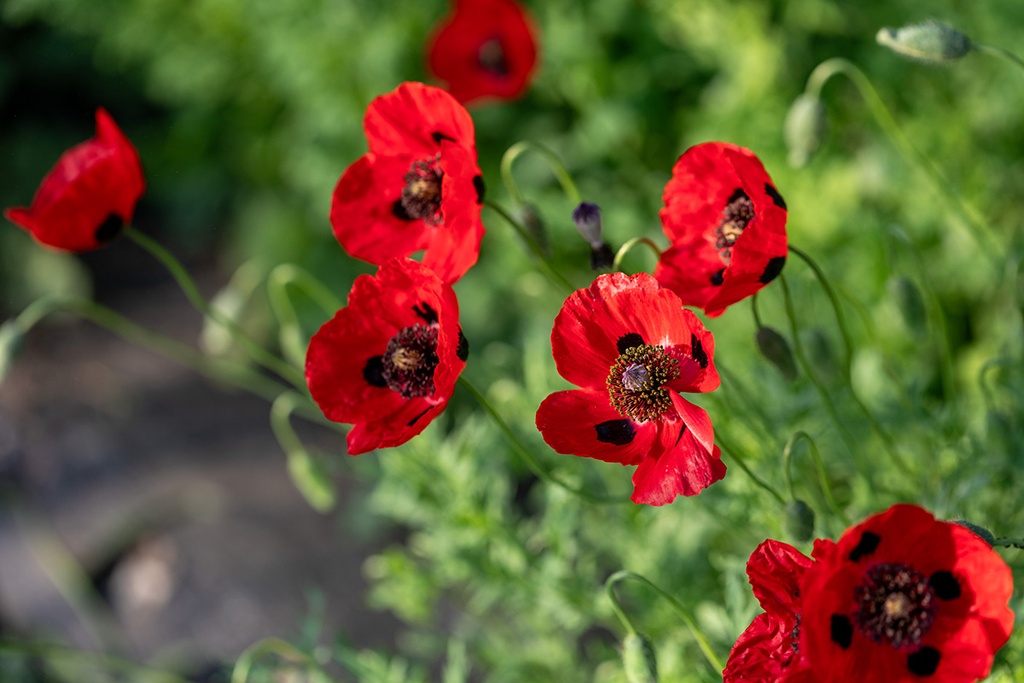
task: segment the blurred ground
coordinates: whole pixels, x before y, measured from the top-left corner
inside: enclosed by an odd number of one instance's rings
[[[342,632],[356,646],[392,647],[397,623],[388,615],[366,610],[361,562],[375,547],[345,530],[342,517],[316,513],[297,492],[286,473],[285,459],[270,430],[266,402],[223,390],[184,368],[84,323],[44,324],[34,330],[0,392],[0,634],[38,638],[46,634],[84,648],[101,647],[139,661],[179,662],[185,672],[212,671],[264,636],[296,637],[309,610],[309,592],[319,590],[326,598],[326,633]],[[195,340],[201,321],[177,289],[122,241],[99,259],[133,259],[128,285],[112,290],[99,277],[97,299],[130,318],[185,341]],[[77,614],[53,582],[75,585],[77,567],[85,570],[95,591],[80,591]],[[197,274],[208,295],[218,279],[208,269]],[[344,443],[335,434],[324,446],[339,450]],[[349,482],[339,482],[340,498],[345,501]]]

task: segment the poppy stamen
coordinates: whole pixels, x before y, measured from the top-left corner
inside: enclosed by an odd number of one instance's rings
[[[715,247],[722,261],[727,265],[731,262],[732,247],[744,230],[755,218],[754,206],[746,193],[741,189],[737,189],[730,198],[723,212],[723,216],[714,231]]]
[[[509,76],[509,66],[501,42],[496,38],[491,38],[480,45],[477,58],[479,66],[486,71],[500,77],[505,78]]]
[[[667,354],[662,346],[641,344],[629,348],[619,356],[611,367],[606,382],[612,407],[624,417],[640,422],[658,419],[672,408],[671,396],[662,386],[680,376],[678,361]]]
[[[405,184],[399,202],[405,214],[411,219],[422,219],[429,225],[437,225],[444,222],[441,210],[443,172],[439,168],[440,153],[432,159],[414,161],[404,177]]]
[[[417,324],[403,329],[389,341],[381,360],[382,364],[381,376],[388,388],[401,394],[403,398],[416,398],[431,395],[435,390],[433,379],[435,370],[439,362],[437,351],[437,326]]]
[[[924,575],[910,566],[902,563],[886,563],[872,566],[865,573],[863,583],[855,589],[855,601],[860,605],[853,617],[861,632],[876,643],[887,643],[897,650],[917,647],[934,622],[935,616],[935,592]]]

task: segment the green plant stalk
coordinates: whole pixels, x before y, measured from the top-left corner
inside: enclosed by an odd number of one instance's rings
[[[796,498],[793,484],[791,468],[792,452],[796,444],[802,439],[808,444],[808,449],[815,464],[822,492],[831,510],[847,527],[851,525],[851,521],[844,514],[834,498],[822,457],[813,439],[805,431],[797,431],[788,440],[783,451],[783,464],[787,489],[792,499]]]
[[[260,641],[247,648],[239,657],[232,671],[230,683],[246,683],[255,662],[258,658],[272,654],[292,663],[312,669],[309,673],[311,683],[330,683],[330,679],[319,664],[309,655],[281,638],[272,637]]]
[[[342,302],[322,283],[306,271],[292,264],[282,264],[272,269],[267,279],[267,291],[270,304],[279,325],[279,341],[282,351],[294,367],[305,367],[306,341],[303,336],[300,323],[288,293],[288,286],[296,286],[314,301],[328,316],[332,315],[343,306]],[[300,388],[309,391],[304,380]]]
[[[209,378],[241,389],[272,402],[285,387],[277,381],[262,375],[248,367],[209,357],[192,347],[144,327],[95,302],[77,298],[45,297],[32,302],[15,320],[24,333],[44,318],[56,312],[69,312],[80,316],[132,343],[175,361]]]
[[[138,683],[190,683],[187,679],[172,673],[151,668],[106,653],[84,651],[58,644],[33,642],[24,643],[7,639],[0,639],[0,654],[6,653],[21,654],[51,661],[65,660],[77,663],[81,666],[90,665],[100,665],[108,670],[122,672]]]
[[[265,349],[251,338],[233,321],[211,306],[199,291],[194,281],[180,262],[170,252],[153,240],[135,229],[127,229],[126,233],[132,240],[160,262],[171,274],[191,304],[197,311],[221,325],[236,339],[255,362],[296,386],[301,388],[305,386],[305,380],[301,372]]]
[[[630,633],[636,633],[636,627],[620,605],[614,592],[615,583],[629,579],[645,584],[666,600],[687,626],[707,660],[716,671],[724,671],[724,666],[714,651],[692,615],[677,599],[643,576],[627,570],[621,570],[611,575],[606,581],[605,588],[616,614]]]
[[[1024,71],[1024,60],[1015,54],[1007,50],[998,47],[990,46],[985,44],[973,43],[971,48],[976,51],[987,54],[996,56],[1005,60]]]
[[[993,542],[993,547],[1010,547],[1018,549],[1024,549],[1024,538],[1000,537]]]
[[[720,429],[715,434],[715,439],[722,451],[730,456],[756,485],[770,494],[781,506],[785,506],[786,502],[782,495],[773,487],[751,470],[745,461],[745,457],[740,457],[738,449],[730,445],[722,438]]]
[[[506,210],[499,205],[489,200],[485,200],[484,204],[500,216],[520,235],[540,264],[541,268],[553,283],[570,294],[577,289],[554,268],[544,255],[540,247],[522,224],[517,220]]]
[[[653,240],[647,237],[637,237],[629,240],[622,245],[615,254],[611,268],[613,272],[621,270],[621,263],[632,249],[641,244],[646,245],[654,253],[656,261],[661,255],[661,250]]]
[[[868,77],[854,63],[842,58],[831,58],[818,65],[810,75],[805,90],[807,94],[819,99],[822,88],[831,77],[838,74],[846,76],[855,86],[878,124],[909,165],[922,171],[932,183],[934,190],[953,212],[961,218],[981,250],[991,262],[992,267],[999,268],[998,243],[988,232],[985,222],[971,206],[957,193],[936,164],[915,148],[896,122]]]
[[[545,146],[532,141],[520,141],[509,147],[504,154],[500,163],[500,172],[504,183],[514,201],[518,205],[524,203],[525,199],[516,182],[512,170],[513,162],[526,151],[530,150],[538,152],[545,157],[565,194],[574,207],[581,203],[581,195],[567,170],[557,155],[551,150]]]
[[[630,499],[621,495],[609,495],[593,494],[573,486],[557,477],[546,469],[518,438],[498,412],[482,393],[475,388],[468,380],[461,376],[457,379],[461,386],[468,391],[493,419],[512,447],[520,456],[529,469],[540,478],[549,483],[557,486],[591,503],[598,504],[612,504],[627,503]]]

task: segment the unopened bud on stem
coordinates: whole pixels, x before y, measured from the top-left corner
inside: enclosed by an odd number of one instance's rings
[[[794,100],[785,118],[783,133],[785,143],[789,152],[788,158],[790,165],[796,168],[802,168],[818,150],[826,133],[827,119],[825,108],[818,97],[804,93]]]
[[[627,681],[631,683],[657,683],[658,679],[656,659],[652,643],[647,637],[636,633],[628,633],[623,642],[623,663]]]
[[[887,27],[880,29],[876,35],[876,42],[889,48],[900,55],[921,62],[940,65],[948,64],[961,58],[970,52],[973,47],[970,37],[945,24],[934,19],[894,29]]]
[[[614,261],[614,254],[609,246],[602,238],[601,208],[596,204],[589,202],[581,202],[574,210],[572,216],[577,229],[590,246],[591,250],[591,269],[596,270],[610,268]]]

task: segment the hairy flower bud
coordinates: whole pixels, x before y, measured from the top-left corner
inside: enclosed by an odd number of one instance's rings
[[[519,206],[516,214],[526,230],[527,234],[534,240],[541,252],[546,258],[550,257],[551,253],[546,226],[540,214],[538,207],[529,203],[524,203]]]
[[[815,519],[815,514],[813,510],[807,503],[800,499],[793,499],[786,503],[784,509],[784,519],[783,526],[788,536],[798,542],[805,542],[813,538]]]
[[[990,546],[994,545],[995,541],[995,536],[986,528],[966,520],[962,519],[952,520],[952,522],[966,528],[973,532],[985,541]]]
[[[915,335],[922,334],[927,330],[927,314],[924,299],[919,289],[913,281],[904,276],[893,276],[888,283],[888,287],[903,320],[907,328]]]
[[[582,202],[573,210],[572,217],[578,231],[593,249],[597,249],[603,244],[602,233],[601,211],[599,205],[589,202]]]
[[[946,24],[935,20],[928,20],[923,22],[895,29],[886,27],[879,30],[875,37],[878,43],[889,48],[900,55],[914,60],[930,64],[944,65],[960,59],[971,51],[973,46],[969,37]]]
[[[630,633],[624,639],[622,652],[624,669],[628,683],[658,683],[657,666],[654,649],[650,639],[645,636],[635,633]]]
[[[777,368],[787,381],[794,381],[797,377],[797,368],[788,342],[779,332],[769,327],[760,327],[756,335],[756,343],[762,355]]]
[[[783,130],[784,140],[789,152],[788,159],[790,165],[796,168],[802,168],[817,151],[820,147],[827,129],[827,115],[821,100],[817,97],[803,93],[794,100],[787,113]]]

